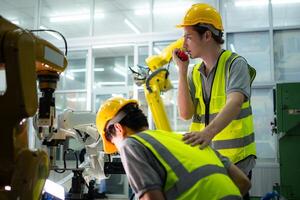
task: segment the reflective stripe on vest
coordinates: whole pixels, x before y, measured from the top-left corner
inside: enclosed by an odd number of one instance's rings
[[[238,55],[229,51],[224,51],[220,56],[217,64],[213,82],[211,87],[211,94],[207,103],[203,97],[201,74],[199,71],[201,64],[196,65],[193,70],[193,82],[196,88],[195,97],[199,102],[196,108],[197,113],[193,117],[193,121],[190,127],[190,131],[200,131],[204,129],[206,125],[212,121],[226,104],[226,85],[229,75],[229,69],[234,59],[238,57]],[[221,150],[222,154],[230,158],[233,163],[235,163],[247,157],[247,156],[256,154],[254,139],[254,130],[252,112],[251,106],[249,101],[243,103],[239,114],[230,124],[214,137],[212,144],[214,148]],[[204,104],[209,104],[208,106]]]
[[[213,141],[212,145],[214,146],[212,147],[218,150],[221,149],[225,149],[238,148],[246,146],[254,142],[254,133],[250,133],[252,134],[246,136],[242,138],[238,138],[227,140],[223,140]]]
[[[252,115],[252,111],[251,106],[250,107],[242,109],[241,110],[240,114],[236,117],[237,120],[240,119],[247,117],[250,115]],[[198,123],[205,123],[205,115],[201,115],[195,114],[193,118],[193,122]],[[213,113],[215,114],[209,114],[209,122],[210,122],[216,117],[218,113]]]
[[[213,174],[220,174],[227,175],[227,172],[225,168],[217,165],[208,164],[199,167],[190,172],[185,168],[182,164],[164,145],[152,136],[146,133],[139,133],[133,137],[139,137],[143,139],[149,143],[154,148],[164,161],[168,164],[171,169],[176,175],[178,179],[165,193],[167,199],[176,199],[180,197],[183,193],[189,190],[197,183],[202,179],[207,177]],[[221,198],[225,200],[230,199],[242,199],[237,195],[229,195]]]

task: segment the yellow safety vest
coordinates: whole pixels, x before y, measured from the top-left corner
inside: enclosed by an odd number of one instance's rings
[[[172,200],[178,199],[183,200],[197,200],[201,199],[210,200],[215,200],[220,199],[225,200],[229,199],[233,200],[242,199],[238,188],[229,177],[223,164],[212,149],[208,147],[201,151],[198,146],[193,147],[182,142],[182,134],[175,133],[159,130],[149,130],[144,132],[129,136],[136,139],[146,146],[160,162],[166,171],[166,178],[163,190],[166,198]]]
[[[201,64],[196,65],[193,70],[193,82],[195,86],[195,98],[198,102],[196,106],[196,113],[193,117],[193,121],[190,127],[190,131],[200,131],[205,128],[223,108],[226,103],[226,84],[229,74],[230,67],[234,59],[238,57],[238,55],[226,50],[220,56],[216,67],[217,67],[212,85],[210,99],[206,102],[205,102],[202,91],[202,84],[200,70]],[[216,149],[223,155],[229,157],[234,164],[250,155],[256,155],[256,148],[254,140],[254,129],[252,111],[249,99],[242,104],[242,108],[240,114],[232,122],[213,138],[212,145]]]

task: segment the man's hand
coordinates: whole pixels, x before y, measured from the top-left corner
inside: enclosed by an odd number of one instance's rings
[[[174,49],[172,53],[173,62],[178,66],[179,71],[179,75],[183,74],[185,77],[187,74],[189,62],[189,59],[185,60],[187,61],[183,61],[178,57],[177,53],[182,50],[178,49]]]
[[[190,144],[191,146],[195,146],[199,144],[200,144],[200,149],[204,149],[205,147],[209,145],[214,136],[213,134],[206,129],[202,130],[204,131],[196,132],[191,132],[184,134],[183,140],[184,140],[186,144]]]

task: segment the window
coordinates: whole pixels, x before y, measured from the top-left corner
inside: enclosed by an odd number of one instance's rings
[[[274,162],[276,157],[277,148],[276,144],[277,136],[271,134],[271,127],[270,123],[274,121],[273,97],[273,93],[272,89],[253,89],[252,97],[251,100],[252,100],[251,104],[253,110],[255,139],[257,147],[257,157],[260,159],[266,159],[270,160]]]
[[[221,5],[223,16],[222,16],[225,27],[225,31],[233,30],[237,30],[258,28],[267,27],[269,26],[268,11],[268,0],[250,0],[252,1],[246,0],[228,0],[224,1],[220,1],[222,6]]]
[[[274,36],[274,57],[275,73],[276,81],[283,82],[292,82],[294,81],[299,82],[300,80],[299,55],[300,57],[300,30],[283,30],[279,31],[275,31]]]
[[[40,17],[40,21],[39,28],[48,29],[53,29],[58,31],[62,33],[66,38],[77,37],[83,37],[89,35],[90,17],[90,11],[91,1],[81,0],[66,0],[62,1],[58,0],[44,0],[40,1],[41,5]],[[55,41],[59,40],[59,37],[52,35],[54,34],[47,33],[47,38],[51,40],[51,41]]]
[[[255,77],[254,83],[260,83],[271,82],[273,78],[272,77],[270,44],[270,41],[268,32],[250,32],[246,33],[234,33],[228,34],[227,39],[227,49],[237,53],[242,56],[246,58],[249,64],[255,68],[257,72]]]
[[[133,46],[121,46],[123,47],[118,47],[104,48],[94,49],[93,55],[94,57],[94,83],[96,88],[104,87],[109,85],[120,86],[124,86],[128,85],[128,75],[130,74],[128,66],[133,64]]]
[[[113,1],[95,1],[94,22],[95,26],[94,31],[94,35],[101,36],[112,35],[137,34],[144,33],[149,31],[149,15],[143,15],[149,8],[150,1],[128,0],[125,1],[121,0],[117,0]]]
[[[300,25],[300,15],[299,11],[300,7],[300,1],[296,0],[292,1],[272,0],[273,16],[273,23],[274,27],[283,26],[293,26]]]
[[[87,51],[82,50],[84,51],[73,51],[69,52],[68,57],[68,65],[65,71],[61,74],[60,79],[58,83],[58,90],[67,90],[82,89],[86,89],[86,69],[87,71],[86,63]]]

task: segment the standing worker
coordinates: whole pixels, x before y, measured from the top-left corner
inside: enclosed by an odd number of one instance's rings
[[[223,27],[221,17],[217,10],[210,5],[201,3],[199,4],[194,4],[187,12],[181,25],[176,26],[184,29],[184,48],[191,58],[201,58],[203,62],[194,66],[190,73],[188,71],[189,60],[183,62],[177,55],[182,54],[179,49],[175,49],[173,53],[173,59],[179,68],[178,103],[180,117],[186,120],[192,118],[192,122],[190,128],[190,132],[185,134],[183,140],[188,144],[194,146],[200,144],[201,149],[210,144],[223,155],[227,157],[247,175],[251,179],[252,170],[255,166],[256,150],[254,138],[254,131],[252,111],[250,103],[251,83],[255,76],[250,75],[254,71],[249,71],[247,61],[242,57],[234,53],[227,50],[223,50],[221,46],[224,42],[223,37]],[[243,199],[249,199],[248,193]]]
[[[96,122],[97,129],[101,135],[103,143],[104,151],[109,154],[120,152],[121,160],[128,178],[130,185],[139,199],[156,200],[168,199],[173,200],[177,199],[196,200],[202,199],[209,200],[236,200],[241,199],[240,193],[244,194],[250,189],[250,182],[246,175],[227,159],[208,147],[201,151],[198,147],[193,147],[182,142],[183,135],[177,133],[158,130],[148,130],[148,123],[146,117],[138,106],[137,101],[120,97],[114,97],[104,102],[97,113]]]

